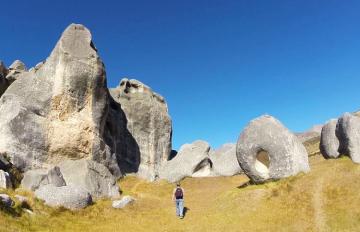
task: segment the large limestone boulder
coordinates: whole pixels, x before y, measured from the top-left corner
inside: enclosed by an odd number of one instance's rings
[[[48,185],[42,186],[37,190],[35,192],[35,196],[40,199],[45,201],[45,205],[46,204],[53,207],[59,207],[61,206],[72,210],[85,208],[87,206],[92,203],[92,199],[90,194],[85,190],[78,186],[65,186],[57,187],[53,185],[49,184]]]
[[[292,133],[286,128],[276,119],[269,115],[265,115],[251,121],[239,137],[236,150],[237,157],[241,167],[249,178],[255,183],[260,183],[269,180],[275,180],[294,175],[300,172],[307,172],[310,170],[308,160],[308,155],[305,148],[293,133]]]
[[[110,89],[110,92],[115,101],[120,104],[125,116],[120,114],[114,120],[122,121],[125,126],[122,130],[117,140],[123,142],[120,158],[121,169],[127,172],[136,172],[141,177],[150,180],[156,179],[159,175],[160,167],[167,161],[171,151],[171,146],[172,126],[171,119],[168,113],[167,105],[163,97],[151,90],[151,88],[136,80],[123,79],[118,87],[114,89]]]
[[[127,195],[127,196],[122,197],[122,199],[120,200],[116,200],[112,202],[112,207],[117,209],[121,209],[126,207],[128,205],[134,202],[136,200],[132,197]]]
[[[109,95],[106,86],[106,80],[104,66],[91,39],[91,35],[88,29],[82,25],[72,23],[64,32],[50,55],[45,62],[30,72],[22,72],[17,80],[13,82],[0,99],[0,153],[5,153],[11,158],[11,162],[17,167],[23,170],[31,168],[40,168],[47,164],[56,164],[66,159],[74,159],[89,158],[101,163],[110,168],[111,172],[118,177],[122,174],[118,166],[117,155],[105,141],[103,137],[108,109],[108,101]],[[18,62],[13,69],[24,69]]]
[[[211,162],[209,158],[209,153],[210,147],[208,143],[204,141],[199,140],[190,144],[186,144],[182,146],[175,157],[171,160],[165,163],[161,170],[160,174],[160,178],[167,180],[170,182],[176,182],[181,180],[186,177],[194,177],[205,176],[210,174],[205,172],[210,168],[207,168]],[[201,174],[195,174],[200,171]],[[206,174],[204,176],[204,171]]]
[[[8,87],[9,85],[8,80],[7,82],[6,76],[8,72],[8,70],[5,65],[1,60],[0,63],[0,98],[2,95]]]
[[[358,163],[360,163],[360,118],[349,113],[345,113],[342,117],[339,118],[336,128],[336,135],[339,139],[340,144],[339,149],[339,153],[343,155],[349,155],[353,162]]]
[[[78,186],[90,193],[94,197],[115,197],[119,196],[119,188],[116,183],[116,179],[105,166],[99,163],[89,160],[83,159],[74,161],[72,160],[66,160],[59,164],[60,170],[65,181],[67,185]]]
[[[337,119],[332,119],[326,123],[322,129],[321,133],[320,144],[320,150],[324,157],[327,158],[338,158],[340,155],[339,150],[338,152],[339,146],[339,141],[336,135],[336,129],[338,121]]]
[[[241,168],[237,159],[236,152],[236,144],[230,143],[223,145],[219,148],[211,152],[210,153],[210,159],[212,163],[212,168],[214,175],[219,176],[232,176],[243,172]]]

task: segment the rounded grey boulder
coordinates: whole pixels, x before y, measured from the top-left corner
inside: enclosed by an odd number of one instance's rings
[[[308,172],[310,169],[308,161],[308,155],[305,148],[300,142],[296,136],[292,133],[277,120],[273,116],[265,115],[251,121],[239,137],[237,144],[236,152],[239,163],[247,176],[255,183],[261,183],[270,180],[275,180],[294,175],[300,172]]]
[[[236,154],[236,144],[230,143],[229,144],[225,144],[218,149],[214,151],[210,152],[210,159],[212,162],[212,167],[214,175],[221,176],[232,176],[243,172],[238,162]]]
[[[210,147],[208,143],[204,141],[199,140],[190,144],[186,144],[181,147],[177,155],[171,160],[166,163],[162,168],[160,174],[160,178],[168,180],[170,182],[176,182],[181,180],[186,177],[191,177],[189,176],[197,177],[204,176],[204,172],[209,171],[208,167],[210,163],[209,154]]]
[[[340,154],[338,151],[339,147],[339,141],[336,135],[336,128],[338,120],[336,119],[332,119],[326,123],[323,127],[321,131],[320,148],[320,150],[322,154],[325,158],[338,158]]]
[[[360,118],[349,113],[345,113],[342,117],[339,118],[336,129],[336,135],[339,139],[340,143],[339,152],[341,154],[350,156],[353,162],[358,163],[360,163]]]
[[[48,185],[42,186],[37,190],[35,192],[36,197],[40,199],[45,201],[45,205],[46,204],[53,207],[57,207],[62,206],[69,209],[80,209],[85,207],[92,203],[92,199],[90,193],[80,187],[76,186],[65,186],[57,187],[53,185],[49,184]]]

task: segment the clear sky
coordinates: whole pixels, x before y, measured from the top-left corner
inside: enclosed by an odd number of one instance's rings
[[[220,0],[216,1],[186,0],[80,1],[45,1],[5,0],[1,2],[0,57],[9,66],[14,59],[21,59],[29,67],[46,58],[50,53],[64,28],[72,22],[85,24],[92,32],[94,41],[106,66],[109,87],[115,87],[124,76],[140,80],[165,97],[173,120],[173,145],[176,150],[182,144],[198,139],[207,140],[214,148],[226,142],[235,142],[244,126],[252,119],[265,113],[275,116],[293,131],[303,131],[315,124],[321,123],[346,111],[354,111],[360,109],[360,25],[360,1],[354,0],[306,0]]]

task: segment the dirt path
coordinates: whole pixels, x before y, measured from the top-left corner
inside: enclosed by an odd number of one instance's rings
[[[314,187],[313,203],[314,211],[314,217],[316,229],[316,231],[328,231],[328,228],[326,222],[326,216],[324,211],[323,194],[323,182],[324,182],[323,178],[321,178],[316,181],[316,185]]]

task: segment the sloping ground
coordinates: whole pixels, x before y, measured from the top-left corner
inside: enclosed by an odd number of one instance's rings
[[[216,178],[187,179],[182,182],[185,192],[187,212],[183,220],[176,218],[173,204],[171,200],[172,185],[164,182],[150,183],[139,180],[134,177],[127,177],[119,183],[125,194],[130,194],[138,199],[135,204],[121,210],[111,209],[111,201],[107,200],[100,201],[84,210],[72,212],[64,209],[52,209],[35,200],[29,195],[31,199],[30,205],[36,214],[32,216],[24,213],[19,216],[19,210],[0,214],[0,231],[360,231],[360,171],[360,165],[355,164],[349,159],[345,157],[337,160],[324,160],[320,155],[310,157],[312,171],[307,174],[303,174],[283,180],[277,182],[254,186],[246,186],[247,178],[243,176]],[[8,191],[13,196],[14,192]]]

